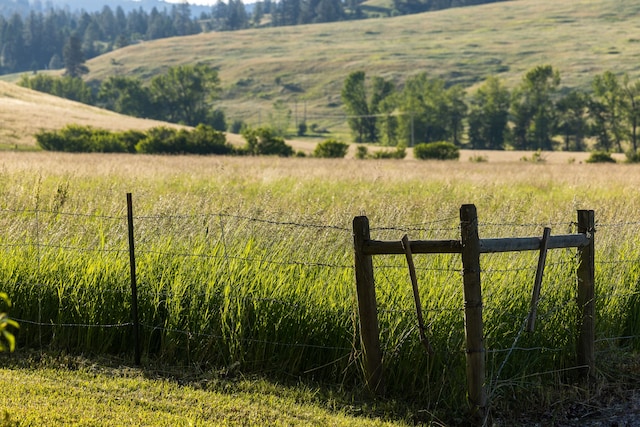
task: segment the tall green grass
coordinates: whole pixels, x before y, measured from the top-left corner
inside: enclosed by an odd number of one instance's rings
[[[357,389],[364,384],[354,284],[351,219],[363,213],[369,214],[373,238],[399,240],[406,232],[411,239],[459,239],[458,210],[462,203],[475,202],[478,206],[481,237],[537,236],[547,224],[555,235],[574,232],[575,208],[596,209],[597,351],[600,368],[613,353],[640,348],[638,239],[635,233],[637,199],[633,190],[636,171],[626,166],[609,166],[618,180],[581,182],[574,177],[591,166],[571,165],[572,175],[560,174],[566,166],[518,165],[517,171],[505,167],[502,179],[483,164],[428,164],[431,170],[406,173],[406,167],[396,163],[287,160],[190,159],[186,164],[156,157],[150,165],[119,157],[110,167],[70,175],[54,169],[4,169],[0,217],[0,287],[14,302],[11,315],[22,323],[17,335],[20,346],[60,348],[75,352],[133,354],[125,194],[133,186],[139,310],[144,358],[200,369],[227,369],[261,373],[284,379],[306,378]],[[487,254],[481,257],[488,389],[492,399],[510,398],[532,388],[553,385],[572,378],[577,330],[575,250],[552,250],[548,258],[535,332],[524,332],[538,253]],[[389,395],[418,400],[430,411],[458,411],[465,403],[465,352],[461,265],[459,254],[415,256],[420,292],[434,354],[430,357],[421,345],[406,260],[400,256],[375,256],[374,263],[385,374]],[[135,165],[140,169],[129,177],[133,185],[121,181],[121,169]],[[348,165],[349,175],[335,170]],[[109,163],[109,157],[94,157]]]

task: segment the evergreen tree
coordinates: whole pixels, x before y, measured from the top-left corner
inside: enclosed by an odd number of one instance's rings
[[[118,23],[114,14],[111,8],[107,5],[105,5],[102,10],[100,14],[96,16],[93,20],[99,27],[104,37],[103,41],[113,42],[119,34],[118,29]]]
[[[257,27],[260,26],[261,20],[263,19],[264,15],[264,3],[259,1],[254,4],[254,7],[252,17],[252,21],[253,25]]]
[[[83,54],[79,37],[74,34],[69,37],[67,42],[64,47],[63,53],[63,57],[65,69],[65,76],[78,77],[89,72],[89,70],[85,64],[84,54]]]

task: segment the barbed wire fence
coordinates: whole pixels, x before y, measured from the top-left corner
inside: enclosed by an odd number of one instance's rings
[[[146,352],[162,352],[166,337],[180,336],[179,345],[198,347],[200,342],[259,344],[263,349],[319,352],[330,358],[300,365],[307,374],[333,366],[334,370],[352,369],[361,355],[355,303],[352,229],[348,224],[326,224],[310,221],[215,212],[179,214],[173,211],[135,216],[136,232],[136,253],[143,265],[139,298],[150,306],[140,320]],[[35,332],[26,344],[44,349],[61,337],[78,335],[68,331],[86,330],[83,336],[67,342],[90,352],[95,341],[106,336],[108,351],[130,351],[132,322],[129,303],[127,219],[124,209],[113,214],[66,212],[53,209],[1,209],[0,214],[3,281],[14,295],[16,321]],[[244,331],[233,340],[226,330],[189,325],[171,316],[148,315],[178,299],[217,301],[223,306],[250,307],[281,313],[298,310],[308,314],[311,309],[298,307],[306,303],[299,296],[290,300],[291,291],[271,292],[252,288],[252,292],[211,296],[212,288],[177,282],[189,279],[184,270],[198,270],[195,280],[214,282],[224,276],[227,286],[235,280],[251,282],[246,266],[257,266],[256,271],[272,269],[292,271],[285,279],[306,275],[325,281],[331,276],[339,277],[332,283],[348,289],[325,289],[318,293],[338,292],[338,297],[327,296],[329,302],[314,300],[313,304],[325,304],[341,314],[352,312],[335,328],[340,339],[313,341],[323,334],[315,334],[309,340],[254,334]],[[523,377],[509,364],[523,354],[543,353],[559,361],[573,343],[569,329],[551,340],[531,339],[525,331],[528,301],[524,298],[512,308],[503,304],[519,295],[515,288],[532,284],[536,268],[533,255],[489,255],[482,263],[487,331],[487,381],[490,398]],[[639,303],[640,258],[637,251],[606,248],[596,255],[597,317],[606,325],[597,329],[596,342],[598,359],[640,342],[639,326],[609,328],[607,317]],[[461,283],[462,271],[459,255],[447,254],[416,263],[429,330],[438,331],[440,321],[446,328],[458,325],[459,331],[439,340],[447,345],[441,351],[454,354],[452,358],[464,358],[462,319],[464,308]],[[428,360],[428,356],[416,349],[418,325],[410,294],[406,264],[401,258],[386,257],[375,261],[384,352],[398,358],[411,342],[411,351]],[[370,229],[379,238],[397,238],[408,233],[415,239],[459,238],[460,232],[457,215],[420,223],[385,225]],[[575,293],[555,287],[546,292],[543,285],[539,316],[541,325],[549,318],[552,325],[562,324],[555,317],[567,318]],[[564,231],[575,229],[575,222],[558,223],[479,223],[482,236],[511,235],[516,229],[526,236],[548,226]],[[596,241],[619,241],[616,236],[632,236],[640,221],[597,223]],[[577,267],[574,251],[564,250],[547,262],[549,274],[570,277]],[[555,369],[528,370],[525,376],[556,377],[574,369],[563,362]],[[77,306],[88,289],[75,289],[75,282],[98,287],[100,295],[91,293],[97,304],[87,307]],[[513,295],[505,294],[504,281],[513,283]],[[299,285],[269,281],[270,285],[286,288]],[[165,280],[162,287],[150,283],[155,277]],[[232,350],[221,358],[232,363]],[[76,280],[81,275],[91,275],[91,280]],[[442,290],[434,293],[433,288],[447,283]],[[160,272],[151,273],[155,262]],[[101,308],[115,313],[97,313]],[[606,331],[621,331],[608,337]],[[51,304],[58,312],[51,316]],[[619,246],[634,246],[635,241]]]

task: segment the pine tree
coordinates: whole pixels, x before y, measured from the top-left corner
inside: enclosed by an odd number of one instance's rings
[[[64,47],[63,52],[63,57],[65,68],[65,76],[78,77],[84,74],[88,73],[89,69],[85,64],[84,56],[81,47],[81,39],[75,35],[71,35]]]

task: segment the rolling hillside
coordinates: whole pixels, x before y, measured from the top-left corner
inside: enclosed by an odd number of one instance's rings
[[[292,111],[292,123],[306,118],[308,123],[318,123],[330,130],[345,129],[340,97],[341,86],[348,73],[358,70],[392,79],[400,84],[409,76],[422,72],[471,87],[491,74],[499,75],[512,87],[519,82],[525,72],[536,65],[550,64],[560,71],[563,85],[587,88],[595,75],[610,70],[636,78],[640,77],[640,4],[631,2],[614,2],[602,0],[579,0],[571,2],[548,0],[518,0],[393,18],[203,34],[143,43],[125,48],[91,60],[88,64],[91,71],[87,79],[102,79],[117,73],[148,79],[172,65],[203,62],[219,68],[224,90],[220,104],[230,120],[243,119],[254,125],[268,121],[274,101],[283,100]]]
[[[0,149],[35,149],[35,134],[42,130],[60,129],[68,124],[90,125],[96,127],[117,130],[137,129],[142,130],[161,125],[176,126],[168,123],[125,116],[109,111],[23,88],[7,82],[0,82]]]

